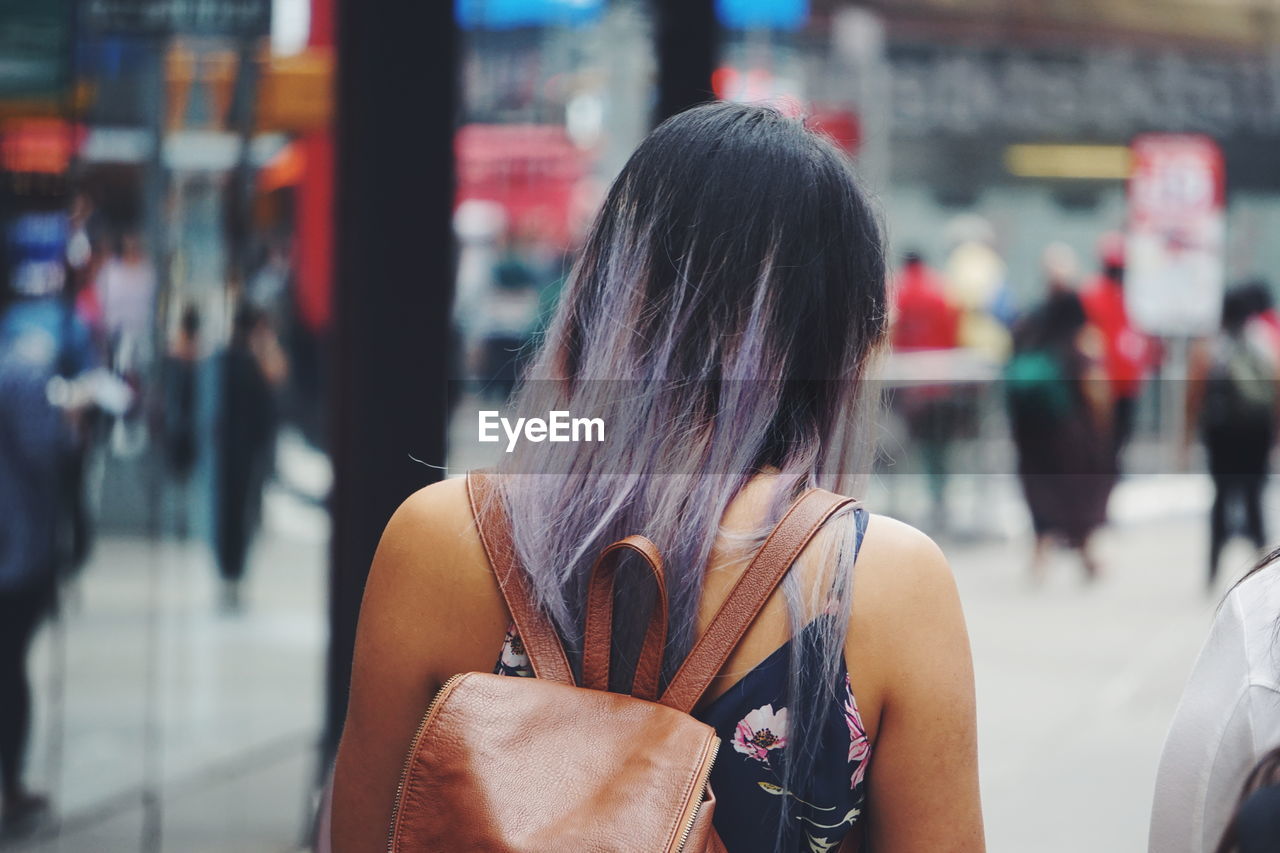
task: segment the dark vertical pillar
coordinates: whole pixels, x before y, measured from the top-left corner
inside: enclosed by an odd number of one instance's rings
[[[345,713],[356,620],[365,579],[381,530],[398,504],[414,491],[439,477],[438,471],[414,462],[410,456],[437,464],[444,462],[446,378],[454,263],[451,226],[457,41],[452,2],[383,3],[339,0],[336,21],[337,63],[336,181],[335,196],[336,270],[335,274],[332,450],[335,467],[326,733],[326,747],[334,747]]]
[[[689,107],[714,98],[711,80],[717,59],[719,35],[713,0],[655,0],[657,42],[655,46],[658,69],[658,93],[655,114],[655,124]]]

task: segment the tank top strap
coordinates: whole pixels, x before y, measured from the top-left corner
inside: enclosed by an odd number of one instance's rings
[[[687,712],[691,711],[725,663],[795,560],[826,522],[839,512],[860,505],[856,500],[814,487],[805,492],[792,504],[772,530],[668,686],[661,699],[664,704]]]

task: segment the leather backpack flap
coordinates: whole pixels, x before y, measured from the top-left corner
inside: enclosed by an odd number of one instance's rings
[[[483,850],[498,853],[541,853],[552,850],[631,851],[723,850],[710,826],[712,809],[702,803],[705,783],[720,742],[712,729],[686,714],[663,705],[618,694],[563,685],[551,681],[473,673],[459,677],[436,703],[416,742],[392,833],[391,851]]]

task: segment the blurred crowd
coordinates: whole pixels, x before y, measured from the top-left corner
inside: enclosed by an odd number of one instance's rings
[[[974,386],[953,365],[973,362],[990,368],[975,375],[999,379],[1020,481],[1035,535],[1030,572],[1039,580],[1055,543],[1079,552],[1086,578],[1097,579],[1100,569],[1092,544],[1095,531],[1105,523],[1111,489],[1125,470],[1125,449],[1133,437],[1143,395],[1159,396],[1158,405],[1178,407],[1177,417],[1154,430],[1171,438],[1178,448],[1176,469],[1187,470],[1194,443],[1201,442],[1214,486],[1207,578],[1212,589],[1225,543],[1240,532],[1260,551],[1267,541],[1262,504],[1280,399],[1280,322],[1267,281],[1251,278],[1226,289],[1219,331],[1193,340],[1180,358],[1163,339],[1143,333],[1132,322],[1125,295],[1126,263],[1124,235],[1108,231],[1098,240],[1096,257],[1085,261],[1066,243],[1052,243],[1044,248],[1038,300],[1016,305],[989,225],[969,224],[939,269],[916,251],[904,253],[897,273],[892,321],[894,357],[904,366],[891,399],[926,474],[934,510],[933,529],[946,528],[946,490],[956,438],[976,430]]]

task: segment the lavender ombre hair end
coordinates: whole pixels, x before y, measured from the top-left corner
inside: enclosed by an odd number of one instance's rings
[[[663,675],[670,678],[694,641],[703,579],[727,506],[752,479],[767,472],[772,489],[762,527],[743,546],[755,545],[793,499],[811,485],[857,494],[870,463],[869,414],[877,402],[864,376],[884,337],[886,318],[885,266],[879,224],[843,153],[824,137],[768,107],[716,102],[691,109],[664,122],[640,145],[613,184],[563,292],[558,308],[512,404],[517,416],[541,416],[554,409],[604,420],[607,435],[601,443],[519,445],[498,468],[517,550],[539,600],[554,621],[576,666],[580,658],[586,580],[596,556],[610,543],[635,532],[651,538],[664,554],[672,614]],[[833,692],[846,635],[857,533],[847,517],[831,537],[825,572],[791,573],[783,586],[794,631],[826,613],[812,643],[793,644],[789,703],[794,721],[784,782],[800,795]],[[647,611],[620,606],[616,620],[619,636],[636,636]],[[799,830],[785,809],[778,846]]]

